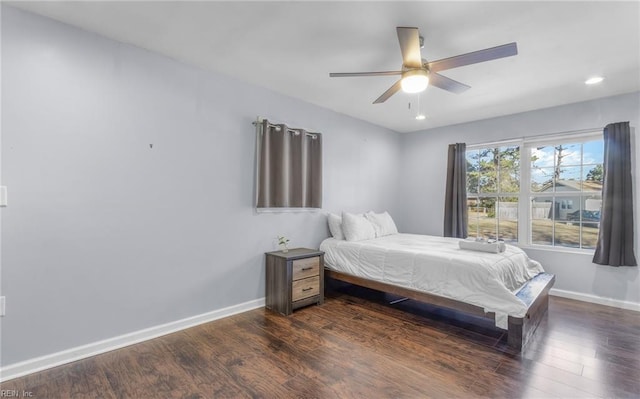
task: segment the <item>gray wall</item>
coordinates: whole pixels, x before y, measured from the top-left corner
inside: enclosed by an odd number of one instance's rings
[[[612,122],[629,121],[635,129],[635,159],[640,160],[640,142],[637,138],[640,116],[640,93],[629,94],[485,120],[440,128],[404,135],[401,142],[403,162],[401,166],[402,174],[401,184],[402,210],[396,217],[402,230],[415,233],[441,235],[443,231],[444,198],[447,149],[448,144],[459,142],[471,144],[601,127]],[[557,275],[555,288],[636,303],[640,303],[640,280],[637,267],[626,267],[616,268],[591,264],[592,254],[562,253],[557,251],[526,249],[531,257],[541,261],[546,270]],[[637,194],[637,189],[640,185],[640,175],[636,164],[634,172],[636,226],[640,225],[640,198]],[[636,230],[636,243],[640,238]],[[636,244],[636,256],[640,257]]]
[[[7,315],[2,320],[2,366],[264,297],[264,252],[276,249],[275,236],[282,233],[291,239],[291,245],[315,247],[328,235],[325,212],[344,209],[352,211],[385,210],[396,213],[396,177],[399,172],[399,137],[397,133],[213,73],[200,70],[149,52],[119,43],[44,18],[2,6],[2,184],[9,186],[10,206],[2,210],[2,295],[7,296]],[[324,133],[324,212],[310,213],[256,214],[253,208],[255,131],[251,123],[257,115]]]

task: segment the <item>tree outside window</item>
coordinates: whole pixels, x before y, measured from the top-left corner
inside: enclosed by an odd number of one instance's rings
[[[520,151],[518,146],[506,146],[467,151],[467,192],[469,212],[468,229],[470,237],[490,239],[501,239],[512,242],[518,240],[518,197],[520,190]]]

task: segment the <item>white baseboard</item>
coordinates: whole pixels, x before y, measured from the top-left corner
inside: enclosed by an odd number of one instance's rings
[[[247,302],[195,316],[141,330],[115,337],[36,358],[13,364],[0,368],[0,382],[2,382],[61,365],[86,358],[148,340],[236,314],[265,306],[265,297]]]
[[[640,303],[625,301],[593,295],[563,290],[552,288],[549,292],[550,295],[556,296],[587,302],[608,306],[640,312]]]

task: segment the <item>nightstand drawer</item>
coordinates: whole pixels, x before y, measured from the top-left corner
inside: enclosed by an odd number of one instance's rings
[[[318,295],[319,293],[320,281],[319,276],[310,277],[292,282],[292,301],[294,302],[306,298]]]
[[[299,259],[293,261],[292,271],[293,275],[292,279],[297,280],[310,277],[319,275],[320,257],[310,257],[312,258]]]

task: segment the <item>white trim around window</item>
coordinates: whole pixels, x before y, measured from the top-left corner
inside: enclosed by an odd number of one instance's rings
[[[471,151],[490,148],[517,146],[520,148],[520,193],[514,193],[518,198],[518,241],[513,243],[524,248],[579,253],[593,253],[593,249],[554,245],[557,238],[555,217],[551,226],[554,243],[552,245],[534,244],[532,234],[533,219],[532,214],[532,197],[549,198],[555,209],[556,198],[563,196],[562,192],[553,191],[549,192],[537,192],[532,190],[532,168],[530,160],[534,149],[546,146],[556,146],[563,143],[580,144],[603,139],[602,130],[594,129],[537,136],[468,145],[466,151]],[[583,201],[592,194],[582,188],[578,194],[571,192],[572,196],[578,196],[581,202],[579,208],[580,222],[583,222]],[[584,167],[585,163],[583,151],[581,146],[580,173],[584,179]],[[580,224],[580,245],[583,245],[584,225]],[[594,197],[598,196],[597,191],[594,191]],[[475,194],[469,194],[468,197],[475,197]],[[497,193],[496,201],[499,197]]]

